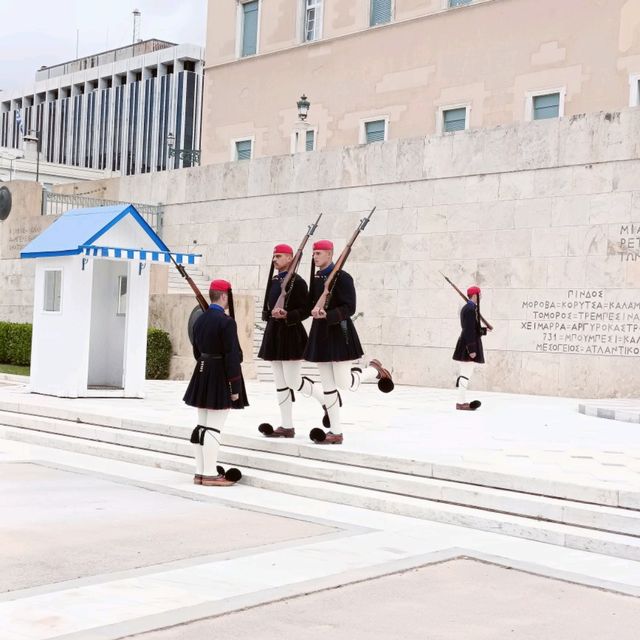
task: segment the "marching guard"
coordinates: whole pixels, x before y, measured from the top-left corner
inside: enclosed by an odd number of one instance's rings
[[[461,333],[458,339],[453,356],[454,360],[460,363],[456,386],[458,390],[458,400],[456,404],[456,410],[474,411],[482,405],[477,399],[467,403],[466,393],[476,364],[484,364],[485,360],[482,342],[482,337],[486,335],[488,328],[481,325],[480,303],[481,289],[474,285],[467,288],[467,296],[468,300],[460,312]]]
[[[371,360],[366,368],[356,367],[351,363],[363,356],[363,350],[351,317],[356,312],[356,292],[352,276],[340,269],[335,276],[326,307],[320,303],[326,289],[325,284],[335,268],[333,261],[333,243],[327,239],[314,242],[311,278],[310,307],[313,320],[304,356],[306,360],[317,364],[324,394],[324,403],[327,409],[331,431],[315,428],[310,432],[310,438],[317,444],[342,444],[343,436],[340,415],[342,400],[339,390],[356,391],[362,382],[378,379],[378,388],[388,394],[394,387],[390,373],[376,360]]]
[[[248,404],[241,367],[242,357],[234,314],[231,284],[224,280],[213,280],[210,285],[209,294],[211,302],[209,309],[200,315],[193,325],[193,351],[197,362],[189,384],[183,399],[185,403],[198,409],[198,422],[190,437],[195,449],[196,469],[193,483],[207,486],[229,486],[234,484],[243,476],[238,469],[233,468],[226,470],[217,464],[222,431],[230,409],[241,409]],[[229,308],[229,316],[224,312]]]
[[[271,362],[274,378],[282,425],[274,429],[270,423],[262,423],[258,430],[267,437],[280,438],[293,438],[295,434],[292,411],[296,391],[307,397],[313,397],[322,405],[325,400],[321,390],[310,378],[301,375],[301,366],[304,352],[307,342],[307,333],[302,323],[309,316],[308,299],[308,287],[303,278],[296,273],[292,274],[283,299],[281,296],[283,283],[293,262],[294,252],[290,245],[282,243],[274,247],[272,260],[263,307],[262,319],[267,322],[258,356],[262,359]]]

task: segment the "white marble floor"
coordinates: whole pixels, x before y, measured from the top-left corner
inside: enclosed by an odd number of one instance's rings
[[[10,441],[0,441],[0,465],[5,468],[13,462],[36,462],[154,491],[327,525],[340,532],[334,536],[298,539],[179,562],[160,563],[149,567],[50,584],[0,595],[0,637],[15,640],[73,639],[78,640],[121,638],[127,635],[231,611],[256,604],[378,576],[448,558],[467,556],[640,597],[640,563],[489,533],[354,508],[237,485],[229,490],[196,487],[186,475]],[[141,510],[140,527],[150,526]],[[57,547],[51,540],[51,554]]]
[[[640,434],[637,424],[608,420],[579,413],[577,399],[481,392],[474,395],[483,401],[481,409],[474,413],[454,411],[455,391],[449,390],[398,386],[392,394],[382,395],[374,385],[365,385],[356,393],[345,393],[343,412],[345,442],[339,450],[366,453],[473,468],[585,485],[636,491],[640,488]],[[159,381],[147,383],[147,397],[143,400],[84,399],[71,400],[30,394],[22,383],[0,387],[0,410],[16,410],[18,406],[38,407],[44,412],[64,411],[83,416],[83,421],[89,421],[92,414],[107,416],[114,426],[126,426],[128,420],[187,426],[194,425],[194,411],[181,402],[186,382]],[[272,384],[249,381],[247,386],[251,405],[244,410],[232,412],[225,428],[228,432],[258,438],[257,425],[264,421],[279,424]],[[318,425],[321,414],[314,401],[298,397],[294,409],[297,434],[295,442],[309,444],[308,431]],[[627,401],[626,406],[640,406],[639,401]]]

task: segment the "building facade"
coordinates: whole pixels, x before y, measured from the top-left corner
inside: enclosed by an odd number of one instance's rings
[[[290,153],[295,150],[337,148],[364,143],[443,133],[636,106],[639,101],[640,58],[640,0],[583,1],[579,0],[312,0],[209,0],[203,141],[203,162],[209,163]],[[303,133],[306,145],[295,144],[298,135],[296,102],[304,92],[312,103]]]
[[[93,169],[126,175],[152,172],[192,165],[199,160],[203,61],[204,53],[200,47],[188,44],[178,45],[157,40],[146,40],[127,46],[38,70],[34,84],[25,90],[2,93],[0,104],[0,147],[23,149],[25,134],[37,136],[43,162]]]

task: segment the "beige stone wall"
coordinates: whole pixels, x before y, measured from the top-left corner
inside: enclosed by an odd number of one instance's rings
[[[41,186],[34,181],[15,180],[4,184],[12,193],[12,208],[8,218],[0,222],[0,319],[13,322],[32,322],[33,285],[35,266],[32,260],[21,261],[19,257],[21,249],[44,229],[51,222],[41,217]]]
[[[640,297],[640,110],[628,109],[618,113],[604,113],[354,147],[233,163],[104,181],[106,198],[165,204],[164,240],[172,247],[186,247],[196,240],[205,260],[202,269],[212,276],[231,279],[238,294],[262,296],[273,243],[284,240],[295,246],[317,212],[325,212],[317,236],[332,238],[340,250],[360,218],[375,204],[378,211],[355,247],[348,268],[357,282],[360,318],[355,323],[368,352],[392,367],[400,383],[451,387],[456,375],[451,356],[458,331],[459,300],[438,273],[443,271],[462,287],[476,282],[484,289],[483,312],[496,328],[486,341],[487,362],[473,382],[477,389],[584,396],[640,396],[639,357]],[[306,278],[308,255],[302,272]]]
[[[442,0],[396,0],[395,22],[368,29],[369,0],[325,0],[324,33],[320,41],[300,45],[300,3],[289,0],[265,0],[261,3],[259,52],[255,57],[236,59],[236,0],[210,0],[202,148],[204,164],[229,161],[232,139],[255,136],[254,157],[289,154],[291,134],[297,121],[296,100],[305,91],[312,104],[308,122],[318,129],[317,149],[337,148],[360,143],[361,121],[368,118],[389,117],[388,139],[402,139],[435,133],[441,107],[468,104],[470,128],[506,125],[525,120],[528,92],[564,90],[566,115],[621,109],[630,105],[630,75],[640,72],[640,0],[609,0],[597,3],[580,0],[490,0],[447,11]]]
[[[172,343],[173,351],[170,374],[171,379],[185,380],[190,378],[194,368],[194,360],[192,348],[188,339],[187,322],[191,312],[197,306],[193,296],[188,294],[180,295],[152,294],[150,298],[149,317],[149,326],[162,329],[168,332]],[[234,296],[234,306],[241,348],[244,356],[243,371],[245,378],[255,378],[255,364],[253,356],[254,297],[245,295]]]

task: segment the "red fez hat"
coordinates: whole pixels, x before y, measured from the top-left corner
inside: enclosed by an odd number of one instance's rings
[[[320,241],[316,241],[313,245],[313,250],[333,250],[334,248],[333,242],[329,240],[318,240]]]
[[[279,253],[282,254],[289,254],[293,255],[293,250],[291,246],[287,244],[282,243],[275,246],[273,252],[275,254]]]
[[[481,290],[478,286],[475,285],[471,286],[467,289],[467,296],[470,297],[475,294],[480,294]]]
[[[221,279],[215,279],[210,284],[209,291],[214,291],[229,292],[231,289],[231,283],[225,280]]]

